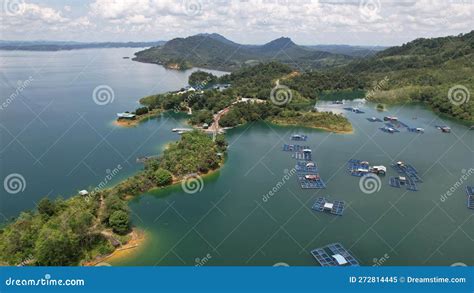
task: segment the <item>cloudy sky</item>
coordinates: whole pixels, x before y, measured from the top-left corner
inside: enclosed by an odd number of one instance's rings
[[[78,41],[143,41],[166,40],[176,37],[183,37],[198,33],[213,32],[219,33],[237,42],[249,44],[264,43],[281,36],[291,37],[298,44],[396,45],[421,37],[443,36],[468,32],[474,29],[474,0],[81,0],[0,0],[2,4],[0,38],[4,40],[55,40]]]

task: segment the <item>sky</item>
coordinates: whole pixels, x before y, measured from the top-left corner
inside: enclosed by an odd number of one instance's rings
[[[58,0],[1,0],[0,29],[0,40],[45,40],[95,42],[102,41],[146,41],[169,40],[176,37],[184,37],[199,33],[219,33],[236,42],[246,44],[262,44],[282,36],[292,38],[295,43],[303,45],[330,44],[373,45],[389,46],[402,44],[420,37],[436,37],[466,33],[474,29],[474,0],[81,0],[62,1]]]

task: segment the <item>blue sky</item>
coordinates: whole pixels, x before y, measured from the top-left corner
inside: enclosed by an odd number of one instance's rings
[[[473,13],[474,9],[474,0],[88,0],[84,1],[36,0],[0,0],[2,4],[0,38],[4,40],[50,40],[83,41],[143,41],[166,40],[176,37],[183,37],[202,32],[214,32],[219,33],[237,42],[251,44],[260,44],[282,36],[290,37],[298,44],[396,45],[421,37],[429,37],[450,35],[468,32],[474,29]]]

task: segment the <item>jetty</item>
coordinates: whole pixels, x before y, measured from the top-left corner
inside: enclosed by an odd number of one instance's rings
[[[344,211],[345,206],[345,202],[343,201],[329,201],[324,197],[319,197],[313,205],[311,209],[315,211],[329,213],[335,215],[342,216]]]
[[[329,266],[359,266],[359,263],[355,257],[346,249],[339,243],[333,243],[321,248],[318,248],[311,251],[311,253],[315,259],[319,262],[320,265],[324,267]]]

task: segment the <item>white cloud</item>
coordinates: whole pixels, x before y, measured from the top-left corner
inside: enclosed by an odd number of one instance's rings
[[[1,17],[8,27],[7,32],[19,30],[17,24],[34,24],[37,31],[42,30],[45,35],[43,39],[57,38],[58,34],[47,36],[50,31],[65,31],[65,36],[68,29],[82,27],[85,31],[74,36],[89,40],[91,35],[86,28],[93,28],[95,36],[100,39],[131,40],[147,40],[168,39],[178,36],[185,36],[201,32],[218,32],[238,41],[250,43],[261,43],[282,35],[293,37],[299,43],[314,43],[315,36],[323,43],[372,43],[378,40],[385,42],[398,43],[422,36],[436,36],[470,31],[474,27],[472,19],[474,6],[474,0],[308,0],[124,0],[91,0],[79,17],[75,8],[59,7],[55,8],[25,3],[23,10],[14,17]],[[71,12],[67,16],[77,15],[73,20],[62,15],[61,11]]]

